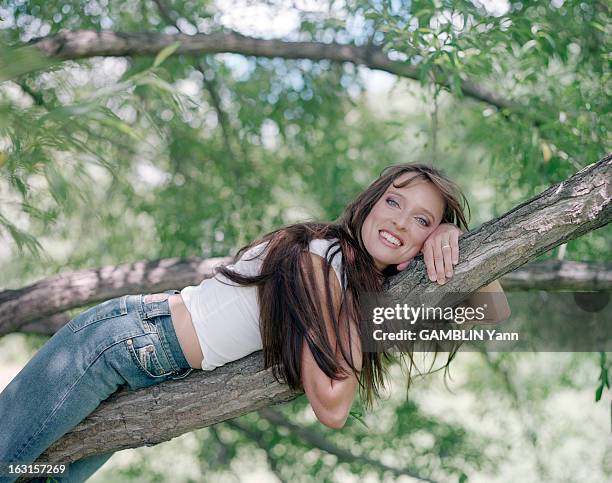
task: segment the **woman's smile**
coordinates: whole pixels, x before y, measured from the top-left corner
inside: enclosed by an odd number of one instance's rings
[[[397,249],[403,246],[403,242],[398,235],[392,232],[385,230],[380,230],[379,232],[380,238],[384,244],[394,249]]]

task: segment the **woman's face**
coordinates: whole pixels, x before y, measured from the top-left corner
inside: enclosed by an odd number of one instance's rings
[[[396,178],[383,195],[374,206],[366,218],[361,229],[361,236],[366,249],[373,258],[378,269],[383,270],[389,265],[394,265],[410,260],[420,252],[426,239],[437,227],[440,223],[445,209],[445,201],[442,195],[433,183],[420,177],[403,188],[394,188],[394,184],[399,185],[418,174],[414,172],[407,172]]]

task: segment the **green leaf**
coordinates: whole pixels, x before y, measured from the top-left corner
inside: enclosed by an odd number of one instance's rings
[[[430,15],[432,11],[430,10],[432,9],[425,8],[418,11],[413,15],[418,18],[419,17],[427,15]]]
[[[153,66],[154,68],[159,66],[170,56],[177,50],[181,43],[177,41],[161,50],[157,55],[154,61]]]
[[[364,426],[365,429],[370,429],[365,421],[361,412],[355,411],[352,410],[349,414],[349,416],[353,418],[359,423]]]
[[[27,194],[27,187],[23,180],[18,176],[14,175],[9,177],[9,180],[12,185],[20,192],[23,197]]]
[[[600,400],[603,392],[604,385],[602,383],[597,389],[596,391],[595,400],[597,402]]]
[[[23,231],[9,221],[9,220],[0,213],[0,228],[4,228],[10,235],[16,244],[19,251],[23,255],[25,246],[28,250],[33,256],[38,257],[42,248],[37,239],[33,236]]]
[[[17,48],[11,48],[4,45],[0,44],[0,82],[17,78],[28,73],[50,68],[50,67],[59,63],[57,59],[50,59],[46,57],[34,46],[21,46]]]
[[[119,118],[108,115],[106,116],[102,116],[96,119],[101,125],[105,125],[117,131],[127,135],[133,139],[140,141],[145,140],[141,134]]]

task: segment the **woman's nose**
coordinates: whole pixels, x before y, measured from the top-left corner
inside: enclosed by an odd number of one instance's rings
[[[405,231],[407,230],[408,222],[408,215],[404,215],[398,217],[393,220],[393,223],[396,229],[400,231]]]

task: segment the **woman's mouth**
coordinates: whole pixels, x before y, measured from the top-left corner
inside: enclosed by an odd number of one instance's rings
[[[389,232],[385,230],[379,230],[379,240],[385,245],[392,248],[398,248],[403,245],[402,241],[394,235]]]

